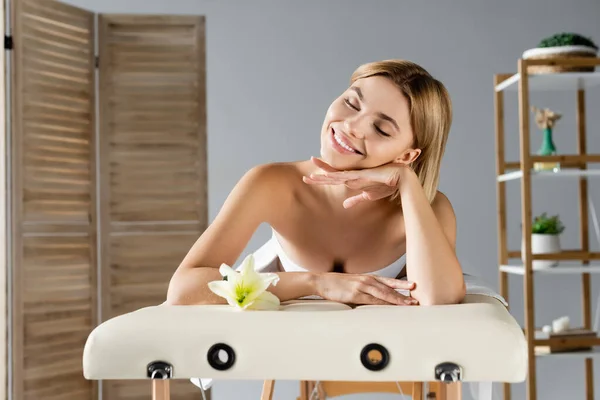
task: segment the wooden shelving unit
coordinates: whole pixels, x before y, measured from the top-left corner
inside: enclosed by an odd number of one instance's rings
[[[540,274],[582,274],[581,287],[583,322],[586,329],[592,329],[592,314],[590,274],[600,272],[600,253],[589,252],[588,211],[588,180],[600,176],[600,170],[588,169],[589,163],[600,163],[600,154],[588,154],[586,143],[586,117],[585,90],[593,88],[600,90],[600,72],[572,72],[541,74],[529,74],[529,67],[539,65],[600,66],[600,58],[572,58],[537,60],[518,59],[518,73],[494,75],[494,96],[495,119],[497,190],[498,257],[500,286],[500,292],[508,301],[508,274],[514,274],[523,277],[525,327],[524,332],[527,338],[529,363],[526,390],[528,400],[537,400],[536,360],[540,357],[573,357],[583,359],[585,364],[586,400],[594,400],[593,359],[600,356],[600,347],[593,347],[592,351],[539,354],[540,347],[548,344],[550,340],[536,338],[534,294],[534,277]],[[532,179],[560,179],[577,179],[579,183],[580,248],[555,254],[533,255],[531,247],[532,199]],[[529,91],[563,91],[574,98],[577,104],[576,137],[578,154],[550,156],[539,156],[532,153],[530,143],[530,112]],[[523,248],[517,251],[507,249],[506,185],[513,181],[520,182],[521,194],[521,217],[523,233]],[[518,161],[508,162],[505,156],[504,94],[508,91],[516,91],[518,95],[520,157]],[[557,172],[537,172],[532,169],[535,162],[557,162],[561,162],[561,170]],[[533,270],[533,260],[561,260],[560,266],[542,270]],[[504,384],[504,400],[511,400],[510,384]],[[593,339],[595,346],[600,346],[600,338]]]

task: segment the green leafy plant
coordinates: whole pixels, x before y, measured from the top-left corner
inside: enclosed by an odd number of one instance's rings
[[[598,50],[598,47],[591,39],[575,33],[565,32],[561,32],[548,37],[543,39],[537,46],[542,48],[544,47],[567,46],[574,46],[578,45],[591,47]]]
[[[534,218],[532,225],[532,233],[537,234],[561,234],[564,230],[564,226],[560,220],[558,215],[548,217],[546,212]]]

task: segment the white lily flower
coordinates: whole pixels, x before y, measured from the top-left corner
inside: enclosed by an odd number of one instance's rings
[[[240,268],[240,272],[236,271],[226,264],[222,264],[219,269],[220,273],[224,277],[223,280],[209,282],[208,285],[210,290],[217,295],[226,299],[229,305],[234,306],[242,310],[252,309],[255,310],[263,310],[276,309],[280,306],[280,302],[279,298],[267,290],[270,284],[276,285],[279,280],[279,276],[274,273],[260,273],[254,270],[254,258],[251,253],[244,260]]]

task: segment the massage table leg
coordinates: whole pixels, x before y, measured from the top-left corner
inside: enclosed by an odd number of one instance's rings
[[[432,400],[430,399],[441,400],[462,400],[462,383],[460,382],[451,383],[437,382],[428,382],[424,383],[413,382],[413,398],[416,399]]]
[[[438,393],[439,393],[437,400],[462,400],[462,386],[461,382],[456,382],[454,383],[439,383],[439,389]]]
[[[300,395],[298,399],[299,400],[309,400],[309,393],[310,393],[308,385],[308,381],[300,381]]]
[[[421,382],[413,382],[412,385],[412,392],[411,396],[413,400],[423,400],[423,383]]]
[[[372,393],[376,392],[389,393],[396,393],[399,384],[405,395],[411,395],[414,400],[462,400],[462,382],[448,383],[436,381],[432,382],[335,382],[324,381],[319,386],[319,399],[326,399],[330,389],[335,397],[358,393]],[[310,381],[300,381],[300,395],[296,400],[310,400],[310,396],[315,386],[316,382]]]
[[[157,361],[149,364],[146,370],[147,377],[152,380],[152,396],[153,400],[170,400],[170,379],[173,378],[173,366],[167,362],[161,361]]]
[[[273,380],[265,380],[263,383],[263,387],[261,396],[261,400],[272,400],[274,391],[274,387],[275,381]]]
[[[152,400],[170,400],[170,384],[169,380],[165,379],[154,379],[152,382],[152,394],[153,392]]]

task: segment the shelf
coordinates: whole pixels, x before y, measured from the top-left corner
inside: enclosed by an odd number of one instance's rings
[[[600,169],[589,169],[585,170],[573,169],[563,169],[555,172],[551,171],[531,171],[532,178],[538,177],[545,178],[591,177],[600,176]],[[503,174],[497,176],[497,181],[502,182],[521,179],[523,175],[522,171],[519,170]]]
[[[537,273],[548,274],[570,274],[593,273],[600,273],[600,263],[592,263],[588,266],[581,265],[581,262],[567,262],[561,261],[558,266],[547,268],[533,268],[533,271]],[[517,275],[524,275],[525,270],[523,265],[500,265],[500,271]]]
[[[571,276],[581,279],[589,274],[600,274],[600,251],[592,251],[582,244],[585,249],[565,249],[549,254],[533,254],[533,244],[512,250],[507,248],[509,233],[506,229],[509,199],[506,182],[515,181],[521,186],[520,195],[521,204],[526,206],[522,213],[530,214],[535,204],[530,194],[538,184],[542,186],[545,177],[552,187],[573,184],[578,185],[579,208],[583,217],[587,218],[588,202],[597,232],[596,213],[585,189],[585,185],[594,183],[593,178],[600,177],[600,165],[589,165],[593,163],[600,164],[600,154],[588,154],[585,145],[577,147],[577,154],[541,155],[530,139],[537,134],[532,127],[536,119],[531,115],[532,97],[536,92],[553,96],[566,95],[571,99],[575,113],[575,126],[565,132],[582,143],[596,132],[586,132],[586,98],[585,91],[600,90],[600,57],[576,56],[566,58],[558,55],[556,57],[540,59],[518,58],[518,71],[523,73],[494,73],[494,111],[496,154],[498,200],[497,205],[498,220],[497,233],[502,236],[498,248],[502,260],[499,266],[505,291],[510,286],[507,274],[522,275],[525,300],[531,299],[533,289],[532,284],[524,285],[529,278],[543,279],[539,276],[545,273],[550,279]],[[561,363],[569,359],[580,362],[585,359],[600,358],[600,338],[596,332],[575,328],[569,332],[539,336],[536,328],[534,337],[529,329],[526,333],[528,349],[532,354],[527,364],[530,377],[526,381],[527,399],[539,400],[536,385],[537,368],[535,359],[560,359]],[[517,130],[506,130],[505,111],[507,98],[506,91],[515,95],[518,113],[524,113],[530,124],[523,125],[521,119]],[[589,322],[592,318],[591,279],[583,279],[580,302],[584,321]],[[551,66],[592,67],[592,72],[564,72],[532,73],[535,66]],[[519,139],[519,159],[510,161],[505,159],[506,139]],[[525,325],[533,329],[536,324],[536,308],[526,301],[522,309],[525,313]],[[591,363],[585,363],[585,386],[592,391],[595,385],[590,369]],[[539,163],[558,164],[559,171],[535,171]],[[526,258],[532,261],[532,269],[526,274],[522,253],[525,247],[530,251]],[[540,260],[557,260],[556,267],[539,266]],[[581,221],[580,236],[586,238],[587,221]],[[522,231],[519,236],[527,238],[528,232]],[[565,178],[564,182],[555,180]]]
[[[600,357],[600,347],[595,347],[590,350],[578,351],[569,352],[553,353],[547,353],[543,351],[539,351],[536,347],[535,352],[537,357],[552,358],[571,358],[576,359],[595,358]]]
[[[600,154],[565,154],[545,156],[531,154],[530,161],[533,165],[538,162],[553,163],[559,163],[562,169],[576,168],[581,169],[589,163],[600,163]],[[503,167],[507,170],[520,170],[522,164],[518,162],[505,162]]]
[[[588,89],[595,86],[600,86],[600,72],[566,72],[562,73],[534,74],[528,74],[529,88],[530,91],[552,91]],[[517,91],[520,78],[518,72],[494,87],[497,92],[505,90],[512,91]]]
[[[580,250],[564,249],[557,253],[532,254],[533,260],[550,260],[563,261],[563,266],[565,263],[572,264],[576,261],[578,262],[600,260],[600,252],[593,252]],[[517,250],[515,251],[508,251],[508,255],[509,259],[517,259],[520,263],[522,260],[522,250]],[[579,263],[574,266],[581,266]]]

